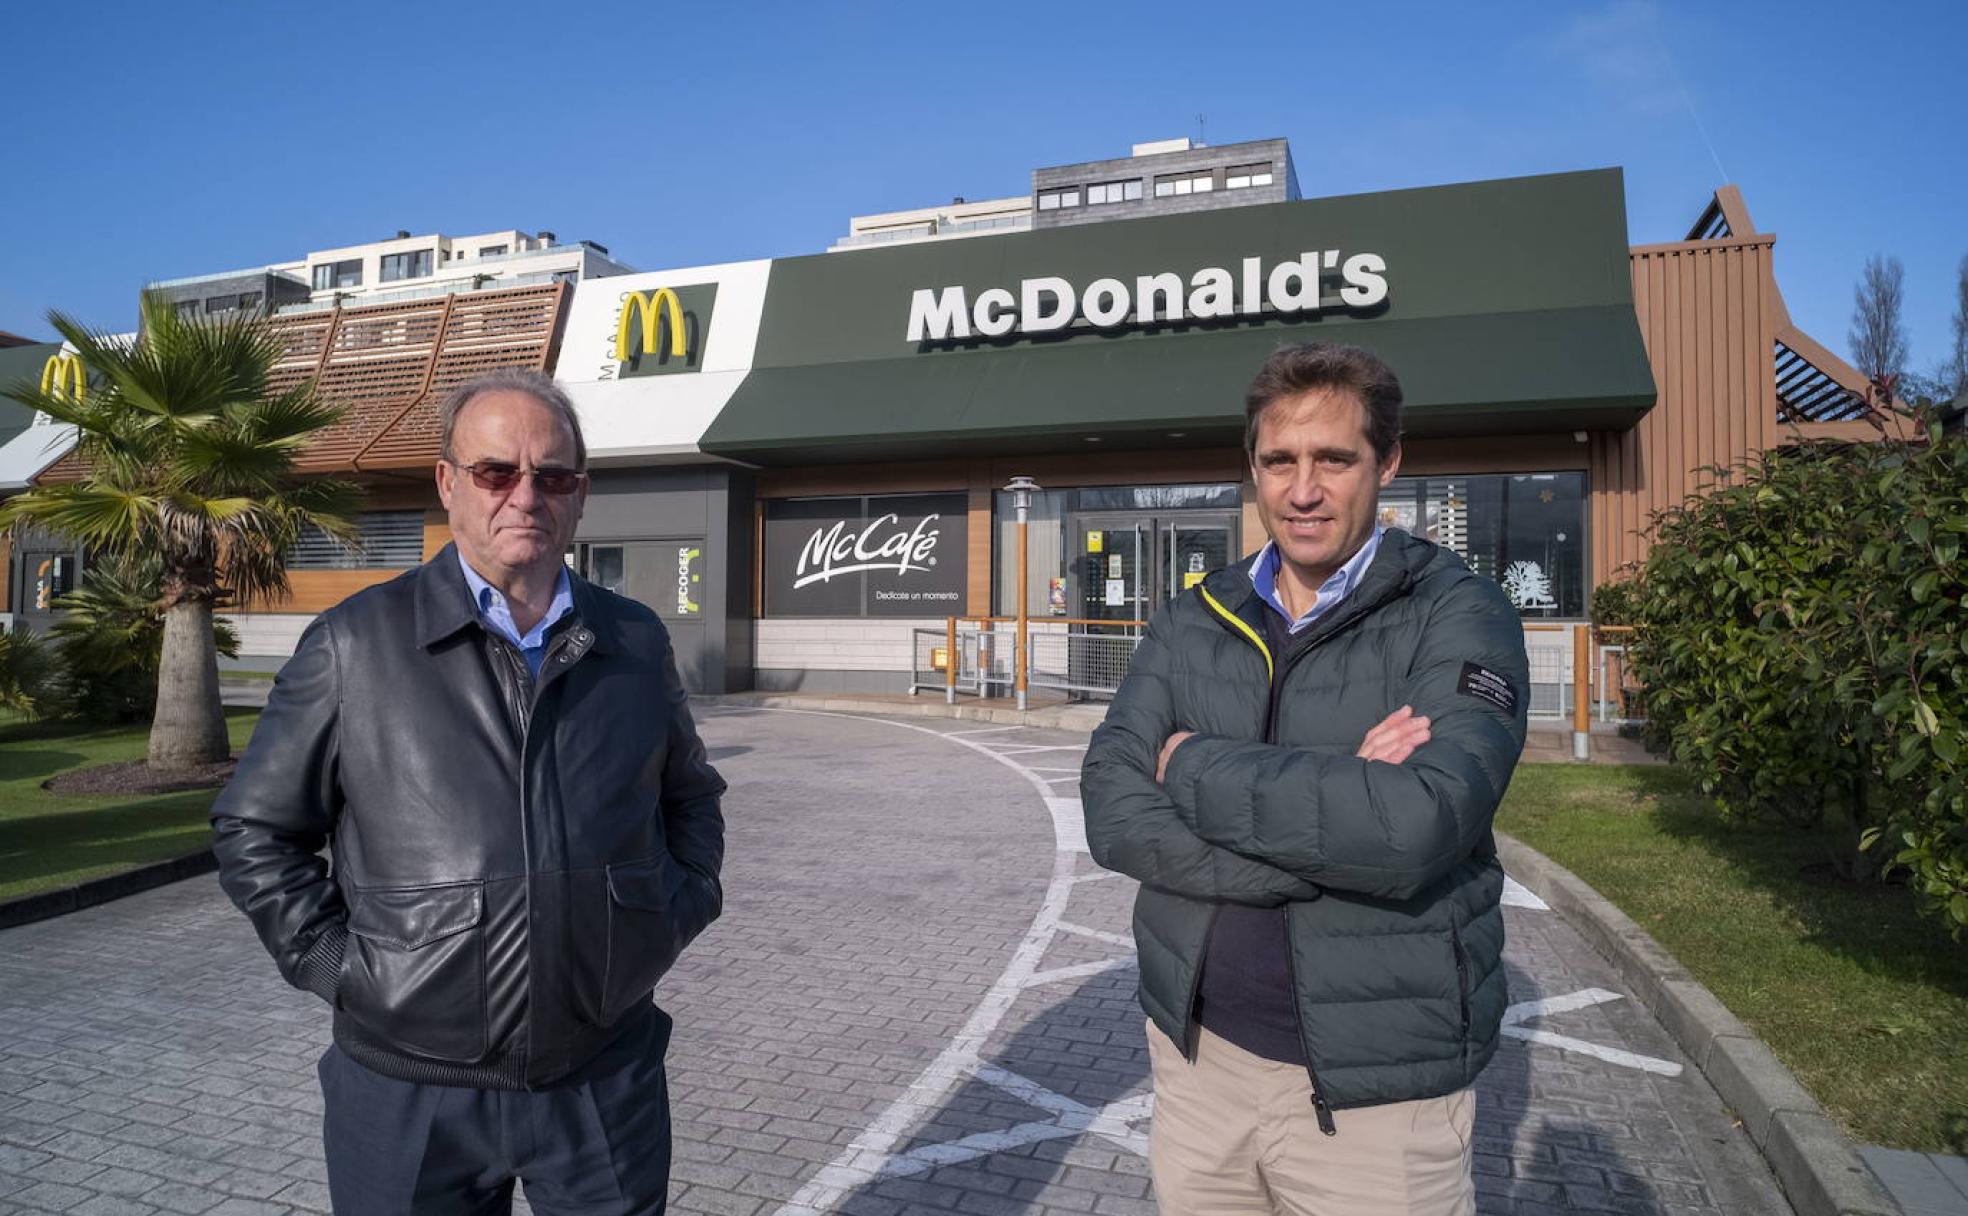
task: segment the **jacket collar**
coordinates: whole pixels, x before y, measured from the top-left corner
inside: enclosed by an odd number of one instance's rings
[[[1380,548],[1347,599],[1312,627],[1311,634],[1321,634],[1336,625],[1375,608],[1408,590],[1435,554],[1437,547],[1398,528],[1388,528],[1383,535]],[[1262,629],[1262,613],[1269,610],[1258,593],[1250,576],[1251,559],[1246,557],[1209,575],[1203,584],[1213,597],[1241,619]]]
[[[416,636],[418,644],[427,649],[479,622],[474,598],[462,572],[455,544],[450,542],[418,571],[415,596]],[[569,577],[574,607],[572,617],[594,634],[593,650],[602,651],[621,650],[619,629],[614,615],[600,590],[570,571]]]

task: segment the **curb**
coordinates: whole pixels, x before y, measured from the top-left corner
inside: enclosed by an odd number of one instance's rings
[[[1821,1108],[1767,1046],[1634,921],[1572,873],[1521,842],[1497,832],[1498,853],[1510,876],[1536,892],[1614,966],[1633,995],[1657,1018],[1736,1115],[1769,1166],[1798,1216],[1903,1216],[1903,1212]]]
[[[217,861],[211,849],[207,849],[84,882],[72,887],[31,895],[0,903],[0,929],[6,929],[66,914],[217,870]]]

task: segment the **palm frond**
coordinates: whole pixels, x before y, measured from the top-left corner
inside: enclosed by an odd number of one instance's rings
[[[86,482],[33,487],[0,505],[0,527],[16,530],[31,522],[91,546],[126,553],[143,545],[155,535],[160,515],[159,499],[140,492]]]

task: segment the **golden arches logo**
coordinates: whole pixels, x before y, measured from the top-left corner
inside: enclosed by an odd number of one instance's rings
[[[49,357],[44,364],[40,381],[40,389],[43,394],[73,402],[80,401],[87,391],[87,381],[86,370],[80,358],[72,354],[61,353]]]
[[[655,354],[658,348],[662,322],[667,319],[669,332],[669,357],[682,359],[686,354],[686,333],[684,313],[680,299],[673,289],[665,287],[646,293],[632,293],[624,300],[616,337],[615,354],[617,362],[627,363],[633,358],[632,339],[640,319],[641,353]]]

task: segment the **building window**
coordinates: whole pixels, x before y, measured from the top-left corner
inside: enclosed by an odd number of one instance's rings
[[[226,295],[222,296],[210,297],[204,300],[204,310],[207,315],[233,311],[237,306],[237,297],[233,295]]]
[[[197,315],[200,310],[201,302],[196,299],[176,301],[173,306],[178,315],[188,317]]]
[[[419,510],[364,512],[358,518],[361,533],[358,547],[352,550],[316,529],[308,527],[288,554],[287,568],[297,570],[318,569],[407,568],[419,565],[423,559],[423,512]]]
[[[241,293],[238,298],[238,308],[243,311],[258,311],[262,306],[263,292],[251,292]]]
[[[381,256],[380,281],[387,282],[429,276],[432,272],[432,251],[427,249],[385,255]]]
[[[1155,183],[1155,196],[1159,198],[1210,192],[1214,187],[1213,171],[1204,170],[1168,175],[1157,176]]]
[[[1038,203],[1039,210],[1043,211],[1077,207],[1081,205],[1081,189],[1077,186],[1055,190],[1039,192]]]
[[[1499,582],[1518,611],[1527,618],[1582,618],[1585,613],[1586,579],[1584,474],[1575,472],[1397,479],[1379,495],[1379,521],[1383,526],[1398,527],[1457,552],[1475,573]]]
[[[1234,189],[1272,185],[1274,178],[1270,162],[1230,166],[1226,171],[1225,189]]]
[[[481,258],[508,254],[509,250],[508,245],[503,244],[499,245],[489,246],[479,248],[476,255]]]
[[[1087,204],[1092,205],[1105,204],[1139,200],[1143,197],[1142,181],[1138,179],[1097,184],[1087,187]]]
[[[318,264],[313,267],[313,290],[341,289],[362,286],[362,263],[360,258],[335,262]]]

